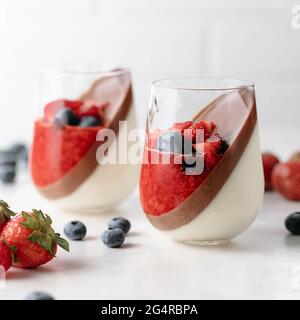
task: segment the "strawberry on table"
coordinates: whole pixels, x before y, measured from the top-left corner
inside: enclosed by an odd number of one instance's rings
[[[270,191],[273,189],[271,180],[272,174],[273,168],[274,170],[275,165],[279,163],[279,159],[276,156],[271,153],[268,153],[266,152],[262,154],[263,165],[265,184],[265,189],[266,191]]]
[[[9,247],[12,252],[13,258],[13,266],[21,268],[32,268],[37,267],[46,263],[53,259],[57,251],[57,245],[69,252],[69,245],[67,241],[59,236],[61,235],[55,232],[51,226],[52,222],[51,218],[40,210],[33,210],[32,213],[23,212],[17,216],[7,224],[3,230],[1,238]]]
[[[3,267],[6,272],[10,267],[12,264],[12,256],[11,252],[9,248],[4,242],[0,241],[0,267]],[[1,269],[0,272],[1,274]]]
[[[11,211],[9,206],[5,201],[1,200],[0,201],[0,235],[2,231],[6,224],[10,221],[12,216],[15,216],[15,214],[12,210]]]
[[[275,190],[282,194],[286,198],[290,200],[300,201],[300,161],[291,161],[289,162],[277,164],[273,170],[272,175],[272,184]]]

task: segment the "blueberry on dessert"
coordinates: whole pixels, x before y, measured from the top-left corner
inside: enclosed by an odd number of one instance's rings
[[[67,125],[74,126],[78,125],[79,121],[78,117],[76,115],[72,109],[68,108],[64,108],[60,110],[59,110],[56,115],[55,118],[55,123],[58,127],[62,127],[63,125]]]
[[[101,119],[98,118],[93,116],[82,116],[80,119],[79,126],[82,127],[96,127],[101,125],[102,123]]]
[[[121,217],[116,217],[118,218],[114,218],[109,222],[108,227],[108,229],[112,230],[113,229],[118,229],[116,228],[123,230],[123,231],[125,234],[128,233],[131,227],[130,221],[126,219]]]
[[[66,225],[64,229],[64,232],[67,237],[71,240],[82,240],[86,235],[87,230],[86,229],[85,225],[82,222],[78,221],[75,220],[68,223]]]

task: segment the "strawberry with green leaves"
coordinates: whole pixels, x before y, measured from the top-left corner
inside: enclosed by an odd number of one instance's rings
[[[53,259],[57,251],[57,245],[69,252],[69,245],[67,241],[59,236],[61,235],[55,232],[51,226],[52,222],[51,218],[40,210],[33,210],[32,213],[23,212],[7,223],[3,230],[1,237],[3,242],[9,247],[12,252],[13,258],[13,266],[21,268],[34,268],[44,264]]]
[[[1,200],[0,201],[0,235],[2,231],[6,224],[10,221],[12,216],[15,216],[15,212],[11,211],[9,206],[5,201]]]

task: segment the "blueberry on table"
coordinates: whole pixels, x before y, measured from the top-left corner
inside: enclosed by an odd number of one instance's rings
[[[14,167],[12,169],[11,166],[6,166],[1,168],[0,169],[0,180],[3,182],[1,183],[10,184],[15,182],[16,175],[16,171]]]
[[[99,126],[103,123],[102,122],[99,118],[92,116],[82,116],[80,120],[79,125],[81,127],[92,127]]]
[[[78,117],[75,114],[70,108],[64,108],[60,110],[59,110],[55,116],[55,123],[58,127],[62,127],[63,125],[67,125],[74,126],[78,125],[79,121]]]
[[[291,214],[286,218],[285,223],[286,228],[294,235],[300,235],[300,212],[295,212]]]
[[[19,159],[25,162],[28,162],[28,148],[26,144],[22,143],[14,143],[9,150],[10,151],[16,153]]]
[[[7,184],[15,182],[17,166],[18,157],[17,153],[10,150],[2,151],[0,153],[0,179],[3,183]]]
[[[125,234],[123,230],[119,229],[110,229],[112,230],[107,230],[102,233],[101,238],[103,242],[107,247],[112,248],[117,248],[121,247],[125,240]]]
[[[164,152],[180,154],[187,154],[192,153],[192,142],[189,143],[180,132],[175,131],[173,132],[167,132],[158,137],[158,143],[157,147],[160,151]]]
[[[45,292],[37,291],[33,292],[32,292],[28,294],[25,298],[25,300],[55,300],[54,297],[49,294]]]
[[[67,237],[71,240],[82,240],[86,235],[87,231],[85,226],[82,222],[78,221],[72,221],[68,223],[67,223],[64,229],[64,232]]]
[[[15,167],[17,163],[18,158],[18,154],[16,152],[9,150],[7,151],[0,151],[0,166],[9,165],[9,166],[13,166]]]
[[[116,228],[123,230],[123,231],[125,234],[128,233],[131,227],[130,221],[126,219],[121,217],[116,217],[118,218],[113,218],[108,224],[108,229],[112,230],[113,229],[118,229]]]

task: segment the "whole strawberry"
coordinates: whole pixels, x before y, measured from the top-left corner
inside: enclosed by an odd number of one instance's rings
[[[0,267],[2,266],[6,272],[9,269],[12,264],[12,256],[11,252],[9,248],[4,242],[0,241]],[[1,269],[0,271],[1,273]]]
[[[15,214],[12,210],[11,212],[9,205],[5,202],[6,201],[0,200],[0,235],[2,231],[6,224],[10,221],[12,216],[15,216]]]
[[[53,259],[57,251],[57,245],[69,252],[69,245],[67,241],[59,236],[61,235],[55,232],[51,226],[52,222],[51,218],[40,210],[33,210],[32,213],[23,212],[7,223],[2,233],[2,239],[9,247],[12,252],[13,258],[13,266],[21,268],[32,268],[37,267],[46,263]]]
[[[270,191],[273,189],[271,181],[272,173],[273,170],[276,164],[280,163],[279,162],[278,158],[274,155],[270,153],[263,153],[262,155],[263,165],[265,184],[265,189],[266,191]]]
[[[277,164],[273,170],[272,175],[272,184],[275,190],[276,190],[289,200],[296,200],[300,201],[300,161],[291,161],[285,163]]]

